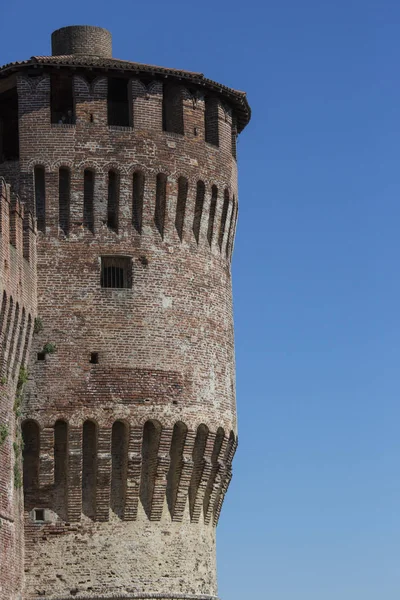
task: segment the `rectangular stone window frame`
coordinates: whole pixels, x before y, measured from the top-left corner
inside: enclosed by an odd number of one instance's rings
[[[112,255],[104,255],[100,257],[100,285],[102,289],[132,289],[132,257],[128,256]]]

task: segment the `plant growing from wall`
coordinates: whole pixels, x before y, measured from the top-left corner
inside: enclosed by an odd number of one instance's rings
[[[53,343],[49,342],[44,345],[43,350],[42,350],[44,354],[52,354],[56,352],[56,345]]]
[[[17,387],[17,389],[21,389],[27,383],[29,375],[28,371],[25,367],[21,367],[19,373]]]
[[[14,467],[14,486],[17,490],[21,488],[23,483],[22,472],[21,467],[19,463],[15,462]]]
[[[28,380],[29,373],[26,368],[21,367],[19,372],[15,399],[14,404],[14,412],[16,420],[15,439],[13,443],[13,447],[15,460],[14,465],[14,487],[19,490],[22,486],[23,481],[22,474],[22,462],[23,440],[19,419],[21,415],[21,408],[25,385]]]
[[[28,380],[28,370],[21,366],[19,373],[17,385],[16,394],[14,405],[14,412],[17,419],[21,416],[21,406],[23,395],[24,386]]]
[[[36,317],[34,320],[34,325],[33,332],[35,335],[40,333],[43,329],[43,323],[41,318],[40,317]]]

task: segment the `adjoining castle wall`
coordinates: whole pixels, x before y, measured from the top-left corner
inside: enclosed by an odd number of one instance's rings
[[[25,375],[19,369],[26,366],[36,312],[36,262],[35,231],[31,214],[24,215],[24,208],[17,197],[12,196],[10,186],[6,185],[5,180],[0,180],[0,596],[1,600],[17,600],[21,597],[24,557],[23,529],[22,468],[21,462],[22,444],[19,426],[21,411],[21,386]]]

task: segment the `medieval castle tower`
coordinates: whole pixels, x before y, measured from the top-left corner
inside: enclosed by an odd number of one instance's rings
[[[73,26],[52,33],[52,56],[38,56],[0,68],[0,569],[0,600],[142,599],[177,600],[213,600],[217,597],[215,530],[231,476],[231,465],[237,444],[234,355],[230,266],[238,210],[236,137],[249,121],[250,111],[245,94],[206,79],[202,74],[113,59],[110,32],[97,27]]]

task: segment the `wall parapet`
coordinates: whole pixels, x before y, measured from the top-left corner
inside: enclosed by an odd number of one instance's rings
[[[36,243],[36,229],[33,217],[31,211],[25,211],[25,206],[20,200],[17,194],[12,192],[11,185],[7,183],[3,177],[0,177],[0,226],[1,248],[3,260],[0,271],[8,267],[4,261],[10,261],[10,245],[14,247],[17,254],[25,259],[30,265],[32,269],[36,269],[36,258],[34,250]]]
[[[163,427],[158,421],[148,420],[143,427],[131,426],[123,421],[115,421],[112,427],[99,427],[95,421],[86,420],[81,427],[73,427],[63,420],[58,420],[53,427],[40,428],[36,421],[29,419],[23,422],[25,511],[47,511],[42,524],[44,528],[58,527],[62,521],[77,522],[85,515],[93,521],[109,521],[112,512],[123,521],[134,521],[138,519],[138,507],[140,502],[148,521],[160,521],[163,511],[167,506],[171,521],[182,522],[186,510],[192,523],[199,523],[201,515],[206,525],[217,525],[223,501],[231,479],[233,458],[237,447],[237,440],[232,430],[228,437],[220,426],[215,433],[203,424],[191,431],[183,422],[176,422],[174,427]]]
[[[91,597],[87,595],[78,594],[73,596],[74,600],[94,600],[220,600],[217,596],[211,595],[184,594],[178,593],[131,593],[127,593],[95,594],[96,595]],[[47,600],[71,600],[71,595],[67,596],[60,596],[47,596]],[[43,596],[36,596],[38,600],[43,598]]]

